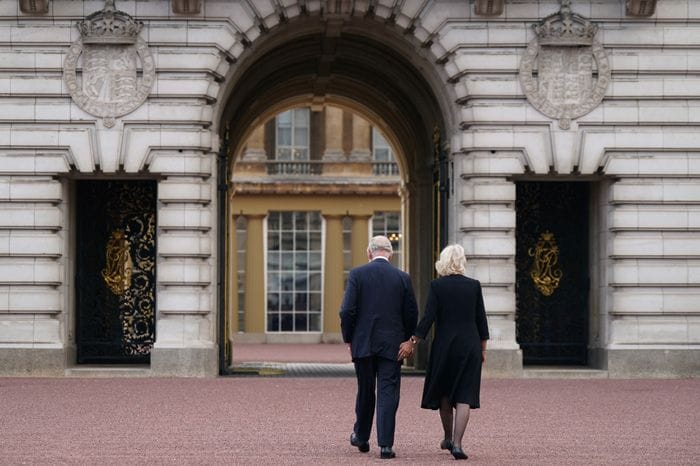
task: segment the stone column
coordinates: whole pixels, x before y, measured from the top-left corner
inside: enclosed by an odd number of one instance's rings
[[[352,267],[356,267],[366,263],[368,260],[366,252],[370,236],[369,229],[369,220],[372,216],[368,214],[366,215],[352,215],[351,245]]]
[[[344,156],[342,148],[343,124],[343,112],[340,108],[328,106],[325,111],[325,149],[323,155],[323,161],[340,161],[344,160]]]
[[[266,162],[266,155],[264,147],[264,125],[261,124],[254,129],[246,144],[246,148],[242,156],[242,161],[247,162]]]
[[[343,294],[343,258],[342,215],[324,215],[326,223],[324,282],[323,342],[340,342],[340,323],[339,312]]]
[[[246,333],[257,334],[265,334],[265,315],[266,311],[264,266],[265,254],[263,236],[263,221],[266,216],[262,214],[246,215],[248,221],[247,240],[245,293],[246,301],[245,311]]]
[[[368,121],[357,115],[353,114],[352,119],[352,135],[353,147],[350,157],[352,161],[361,162],[369,162],[371,158],[370,141],[371,127]]]

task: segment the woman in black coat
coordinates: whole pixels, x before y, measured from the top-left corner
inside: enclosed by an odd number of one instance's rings
[[[479,399],[482,364],[485,360],[486,341],[489,335],[480,282],[465,276],[466,262],[464,250],[460,245],[450,245],[444,249],[435,265],[440,277],[431,282],[424,315],[417,327],[414,336],[402,344],[399,356],[404,357],[411,354],[416,343],[427,336],[431,326],[435,321],[435,333],[431,348],[424,386],[421,408],[439,410],[444,432],[441,448],[449,450],[456,459],[466,459],[467,455],[462,451],[462,440],[469,418],[470,409],[479,407]]]

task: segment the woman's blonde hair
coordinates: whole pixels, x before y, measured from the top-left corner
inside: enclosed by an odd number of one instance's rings
[[[454,275],[466,275],[466,262],[465,253],[463,247],[456,244],[446,246],[441,252],[439,260],[434,265],[439,276]]]

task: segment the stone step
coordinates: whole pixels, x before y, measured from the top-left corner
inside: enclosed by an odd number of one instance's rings
[[[65,377],[84,378],[117,378],[140,377],[152,377],[151,369],[149,365],[129,365],[125,366],[111,365],[87,365],[83,366],[76,366],[65,369]]]
[[[310,363],[306,362],[294,363],[288,362],[284,363],[272,362],[243,362],[243,363],[233,366],[232,370],[235,375],[283,376],[317,376],[321,377],[342,376],[350,377],[355,375],[353,363]]]
[[[552,379],[604,379],[609,378],[609,374],[607,370],[603,370],[591,368],[583,367],[557,366],[531,366],[523,369],[523,378]]]

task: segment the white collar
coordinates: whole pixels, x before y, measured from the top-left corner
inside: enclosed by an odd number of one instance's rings
[[[371,260],[374,261],[380,259],[384,260],[385,261],[389,262],[389,259],[383,256],[379,256],[375,257]]]

